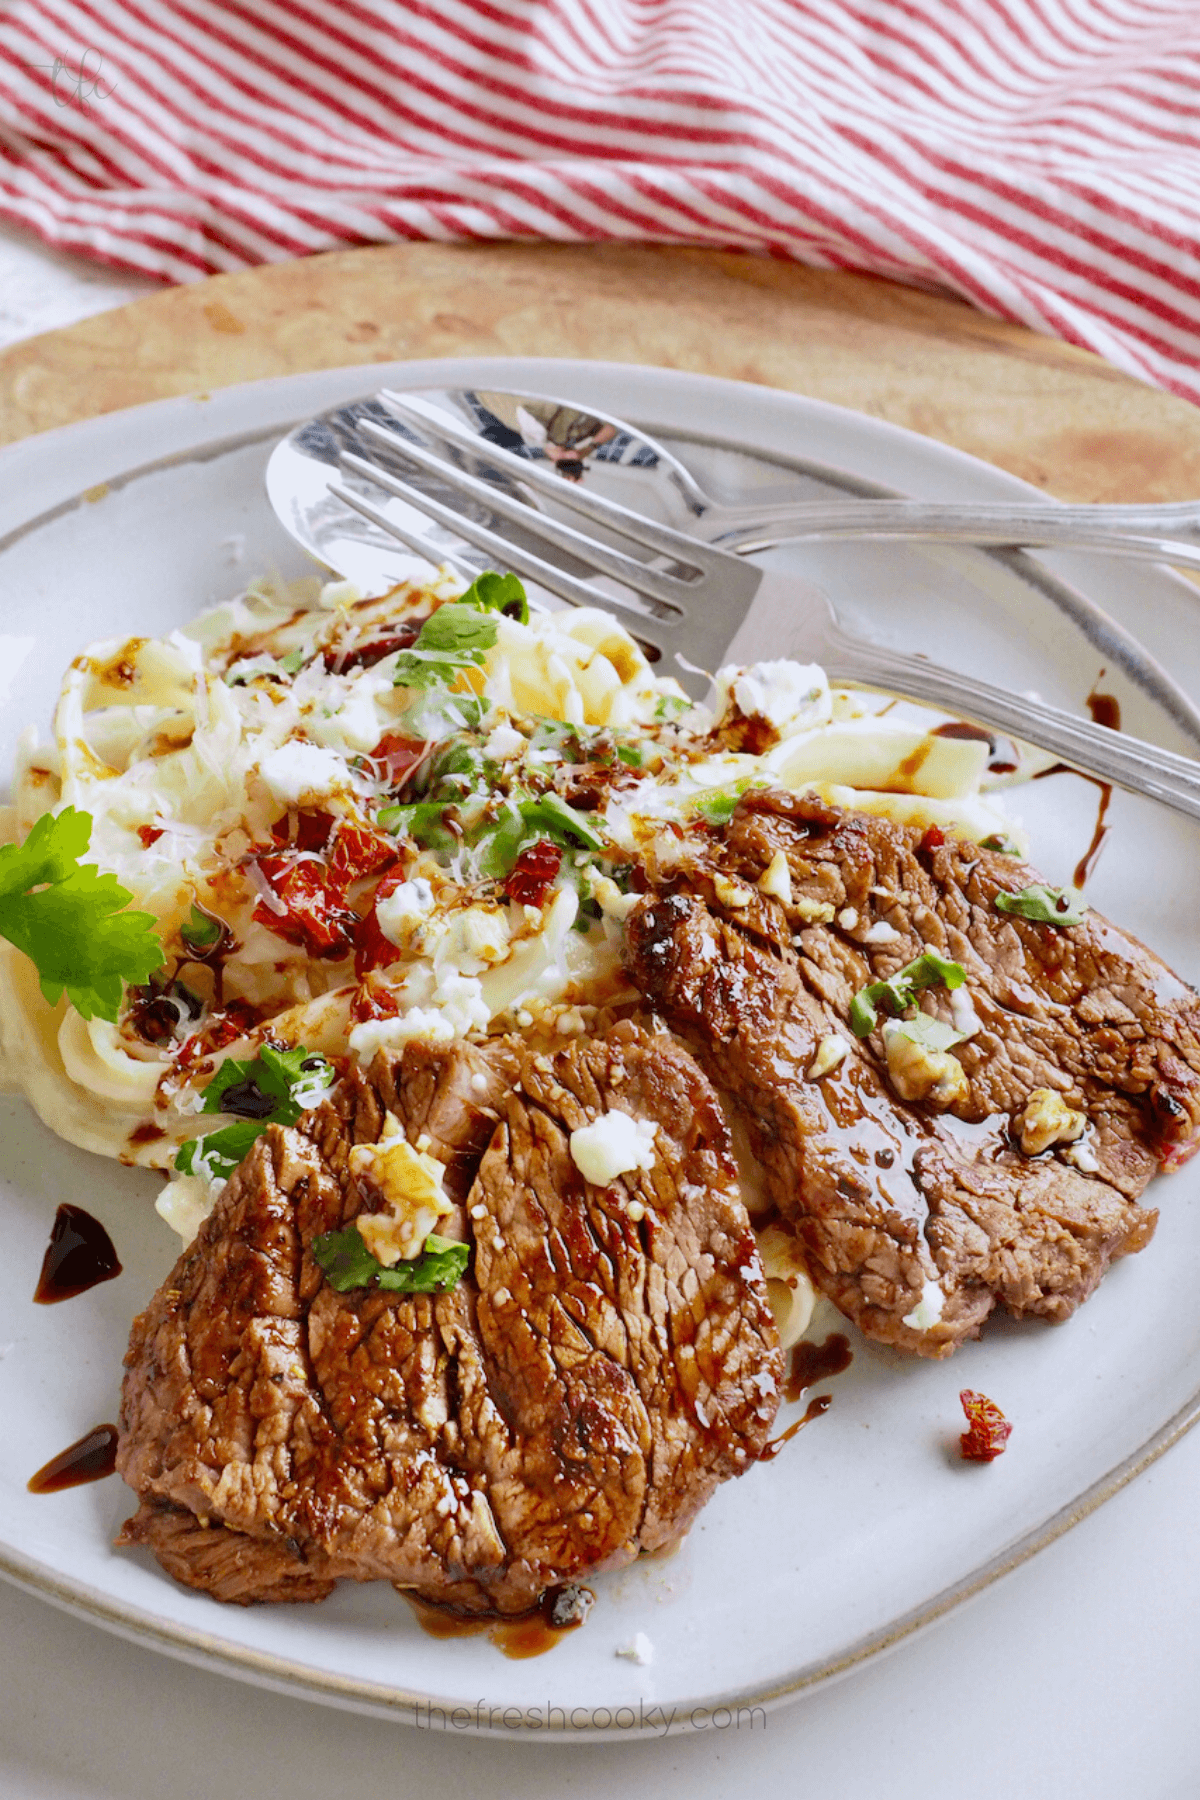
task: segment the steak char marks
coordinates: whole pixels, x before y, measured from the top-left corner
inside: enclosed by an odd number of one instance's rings
[[[998,912],[993,899],[1042,879],[1017,859],[776,790],[745,795],[722,840],[688,870],[669,869],[627,922],[627,965],[643,995],[687,1041],[745,1127],[775,1206],[799,1233],[815,1282],[869,1336],[924,1355],[942,1356],[977,1331],[998,1301],[1011,1312],[1063,1319],[1093,1290],[1111,1261],[1148,1243],[1157,1215],[1136,1204],[1151,1175],[1191,1154],[1200,1124],[1200,1001],[1146,948],[1091,911],[1073,928],[1042,925]],[[882,1027],[858,1040],[847,1023],[852,999],[864,986],[893,974],[927,950],[961,964],[979,1029],[953,1049],[967,1080],[948,1112],[898,1098],[886,1060]],[[1088,1118],[1084,1138],[1026,1155],[1021,1146],[1026,1107],[1039,1091],[1052,1093]],[[780,851],[787,862],[790,900],[771,899],[756,886]],[[809,1073],[825,1040],[836,1035],[849,1047],[840,1064],[814,1080]],[[920,996],[924,1012],[954,1024],[952,996],[939,987]]]
[[[230,1601],[323,1599],[338,1578],[386,1579],[429,1600],[487,1614],[523,1613],[550,1585],[620,1565],[679,1536],[720,1481],[744,1471],[762,1451],[777,1407],[782,1362],[755,1243],[738,1191],[727,1125],[713,1089],[689,1055],[669,1038],[627,1024],[545,1056],[512,1039],[448,1047],[412,1043],[291,1128],[269,1127],[229,1183],[200,1234],[133,1328],[123,1394],[118,1468],[142,1501],[122,1540],[148,1544],[177,1579]],[[348,1171],[350,1147],[379,1139],[389,1112],[447,1166],[446,1192],[461,1204],[438,1229],[472,1243],[470,1270],[449,1293],[409,1296],[371,1288],[335,1292],[311,1253],[315,1237],[347,1225],[370,1205]],[[569,1134],[615,1108],[656,1126],[654,1164],[598,1188],[583,1179],[570,1153]]]

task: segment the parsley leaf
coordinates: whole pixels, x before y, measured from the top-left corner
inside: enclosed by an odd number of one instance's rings
[[[898,1014],[913,1003],[918,990],[941,985],[954,990],[965,983],[966,971],[956,962],[945,959],[933,952],[926,952],[888,978],[869,984],[858,992],[851,1003],[849,1016],[852,1029],[860,1037],[867,1036],[878,1024],[878,1007],[884,1003],[892,1013]]]
[[[225,1059],[203,1092],[203,1112],[236,1114],[237,1123],[180,1145],[174,1167],[184,1174],[204,1174],[211,1180],[227,1179],[269,1124],[291,1125],[328,1093],[336,1073],[327,1059],[300,1046],[286,1051],[269,1044],[263,1044],[254,1060]]]
[[[994,897],[994,905],[1001,913],[1018,916],[1031,921],[1066,927],[1080,924],[1087,909],[1077,891],[1051,887],[1045,884],[1033,884],[1017,892],[998,891]]]
[[[206,1176],[211,1181],[228,1179],[249,1151],[268,1121],[246,1120],[182,1144],[177,1153],[174,1166],[180,1173]]]
[[[495,618],[487,617],[477,606],[454,602],[441,605],[425,623],[411,649],[398,653],[395,664],[394,684],[417,689],[451,686],[464,669],[482,667],[488,650],[495,644],[498,630]]]
[[[328,1233],[313,1240],[312,1253],[333,1288],[339,1292],[375,1286],[382,1290],[406,1293],[425,1293],[448,1290],[454,1287],[465,1271],[470,1253],[469,1244],[444,1239],[432,1233],[427,1237],[419,1257],[384,1267],[370,1252],[354,1224],[341,1231]]]
[[[484,571],[458,599],[456,604],[473,606],[485,610],[501,612],[526,625],[529,620],[529,609],[524,587],[520,579],[512,573],[501,574],[494,571]]]
[[[125,911],[132,897],[113,874],[79,861],[90,843],[92,820],[90,814],[68,807],[56,815],[47,813],[35,823],[23,844],[0,846],[0,934],[36,963],[45,1000],[55,1005],[63,992],[82,1017],[117,1021],[124,984],[142,984],[165,960],[151,913]]]

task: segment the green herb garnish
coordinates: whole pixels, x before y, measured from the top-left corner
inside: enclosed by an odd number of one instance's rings
[[[496,611],[514,618],[523,624],[528,624],[530,614],[526,594],[521,580],[513,573],[482,572],[454,604],[474,606],[482,610]]]
[[[856,1035],[866,1037],[878,1024],[880,1004],[897,1016],[914,1002],[917,991],[936,986],[956,989],[965,983],[966,971],[956,962],[945,959],[932,952],[926,952],[888,978],[869,984],[856,994],[850,1006],[850,1024]]]
[[[913,1018],[887,1021],[885,1033],[894,1032],[927,1049],[934,1051],[945,1051],[965,1040],[968,1034],[959,1030],[947,1023],[919,1011]]]
[[[69,806],[59,813],[42,815],[21,845],[0,846],[0,933],[35,963],[46,1002],[56,1004],[63,992],[83,1018],[117,1021],[124,984],[142,984],[165,960],[152,913],[124,911],[133,897],[112,874],[80,861],[91,840],[92,817]]]
[[[333,1288],[340,1293],[373,1286],[386,1291],[409,1293],[426,1293],[452,1290],[465,1271],[470,1255],[469,1245],[430,1234],[426,1239],[419,1257],[385,1267],[369,1251],[355,1225],[342,1230],[325,1234],[313,1240],[312,1253]]]
[[[1077,890],[1060,889],[1043,884],[1034,884],[1016,892],[998,891],[994,897],[995,908],[1002,913],[1018,916],[1031,921],[1065,927],[1080,924],[1087,909]]]
[[[204,1113],[233,1112],[240,1115],[236,1123],[180,1145],[175,1161],[176,1169],[185,1174],[203,1174],[211,1180],[227,1179],[269,1124],[291,1125],[328,1093],[336,1074],[327,1059],[301,1046],[286,1051],[265,1043],[255,1058],[246,1062],[231,1058],[223,1062],[202,1094]]]
[[[708,824],[715,827],[721,827],[728,824],[740,799],[751,783],[748,776],[734,784],[731,788],[705,790],[692,801],[693,810]]]
[[[189,917],[180,927],[180,934],[186,943],[196,948],[207,949],[212,947],[220,941],[225,929],[221,921],[203,911],[193,903]]]

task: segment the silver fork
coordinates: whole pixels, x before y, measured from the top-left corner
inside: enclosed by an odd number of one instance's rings
[[[919,656],[897,652],[845,631],[823,592],[792,574],[764,569],[577,487],[496,445],[486,445],[448,420],[437,422],[438,436],[469,449],[475,466],[493,473],[503,486],[470,473],[414,440],[366,419],[358,427],[388,453],[387,469],[351,452],[341,456],[345,465],[485,554],[489,565],[527,577],[573,606],[599,606],[619,616],[654,661],[665,661],[693,694],[700,694],[718,665],[784,657],[822,664],[831,681],[917,701],[1038,746],[1072,766],[1200,821],[1200,763],[936,665]],[[403,525],[344,484],[330,483],[330,493],[432,563],[449,560],[471,577],[481,564]],[[526,503],[512,489],[509,474],[599,529],[595,536]],[[390,409],[428,431],[428,414],[391,390],[385,396]],[[431,494],[426,486],[395,471],[398,458],[430,477],[457,505]],[[517,529],[515,539],[496,529],[497,519]]]

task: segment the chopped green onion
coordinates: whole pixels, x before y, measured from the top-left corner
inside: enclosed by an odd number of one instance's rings
[[[966,973],[959,963],[942,958],[933,952],[926,952],[886,979],[869,984],[857,993],[851,1003],[849,1016],[851,1026],[857,1036],[867,1036],[878,1025],[878,1007],[884,1005],[897,1016],[914,1003],[916,991],[940,985],[954,990],[965,983]]]
[[[1060,927],[1074,926],[1081,923],[1087,908],[1077,891],[1051,887],[1045,884],[1033,884],[1017,892],[998,891],[994,898],[995,908],[1002,913],[1017,916],[1030,921],[1050,924]]]

